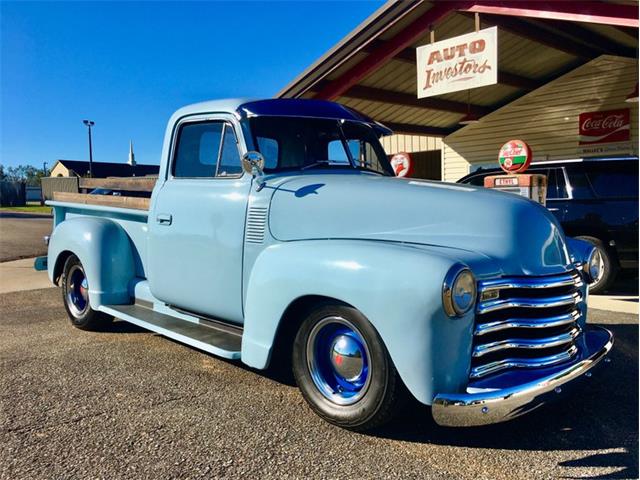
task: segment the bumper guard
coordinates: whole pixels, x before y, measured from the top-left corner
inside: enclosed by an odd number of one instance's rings
[[[550,401],[565,390],[564,386],[584,375],[607,355],[613,344],[613,334],[602,327],[591,327],[587,332],[587,350],[580,360],[554,373],[523,384],[501,389],[487,389],[481,392],[465,393],[439,394],[435,396],[432,407],[432,414],[437,424],[444,426],[477,426],[508,421],[531,411]]]

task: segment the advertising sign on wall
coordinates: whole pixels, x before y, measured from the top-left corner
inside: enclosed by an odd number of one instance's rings
[[[630,109],[613,110],[594,112],[587,112],[579,114],[579,145],[588,145],[604,143],[621,142],[630,140]]]
[[[396,176],[399,177],[406,177],[411,176],[413,164],[412,159],[410,154],[405,152],[401,152],[396,154],[391,158],[390,162]]]
[[[586,155],[597,155],[611,153],[626,153],[630,148],[630,110],[628,108],[614,110],[580,113],[579,118],[579,153]]]
[[[489,85],[497,83],[498,62],[497,51],[497,26],[423,46],[417,48],[417,97],[422,98]]]

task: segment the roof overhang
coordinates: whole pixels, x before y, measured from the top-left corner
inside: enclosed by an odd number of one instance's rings
[[[311,98],[337,101],[383,123],[398,132],[444,136],[461,127],[460,120],[469,113],[481,117],[589,61],[604,54],[636,58],[638,45],[638,2],[494,1],[462,1],[430,2],[419,0],[386,3],[340,42],[304,71],[276,95],[282,98]],[[499,30],[499,61],[498,84],[465,91],[418,99],[416,93],[416,47],[429,43],[431,30],[438,41],[471,32],[476,28],[476,14],[482,27],[497,26]]]

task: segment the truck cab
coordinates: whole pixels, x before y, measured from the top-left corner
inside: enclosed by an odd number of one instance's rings
[[[558,388],[580,378],[608,353],[613,342],[609,331],[587,325],[587,285],[597,277],[601,259],[588,243],[566,238],[557,220],[546,209],[524,198],[470,186],[396,178],[378,138],[391,133],[386,127],[342,105],[321,100],[218,100],[184,107],[171,116],[166,130],[159,176],[150,199],[66,194],[54,198],[55,224],[46,261],[50,279],[61,286],[63,299],[73,325],[85,329],[100,328],[115,316],[202,350],[261,370],[279,361],[289,365],[310,408],[331,423],[354,430],[369,429],[390,420],[408,394],[430,407],[438,424],[453,426],[483,425],[512,419],[547,402]],[[405,215],[399,205],[423,205],[417,215]]]

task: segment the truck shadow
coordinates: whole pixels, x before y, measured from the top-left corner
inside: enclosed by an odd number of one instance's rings
[[[593,478],[638,478],[638,325],[626,324],[612,325],[603,325],[614,333],[616,342],[610,355],[611,363],[600,365],[588,383],[583,384],[561,402],[547,405],[540,409],[527,415],[506,423],[474,428],[441,428],[432,420],[429,408],[413,401],[394,422],[369,434],[384,438],[412,442],[476,448],[541,451],[562,450],[586,450],[584,458],[558,464],[567,467],[616,467],[620,469],[614,473]],[[591,451],[600,449],[615,449],[615,452],[595,453]]]
[[[638,324],[608,324],[604,327],[615,333],[615,344],[610,355],[611,363],[600,365],[594,372],[593,377],[560,402],[548,405],[515,420],[500,424],[471,428],[447,428],[438,426],[432,419],[430,409],[412,398],[393,421],[377,430],[356,434],[406,442],[432,444],[445,446],[505,450],[548,451],[584,451],[584,457],[558,463],[562,467],[609,467],[619,469],[614,473],[590,478],[638,478],[638,373]],[[285,386],[296,387],[289,369],[275,366],[263,371],[254,369],[239,362],[212,356],[210,357]],[[148,332],[144,329],[122,322],[114,322],[109,331],[127,333]],[[182,347],[201,353],[198,349],[174,342]],[[616,451],[601,453],[592,452],[603,449]]]

